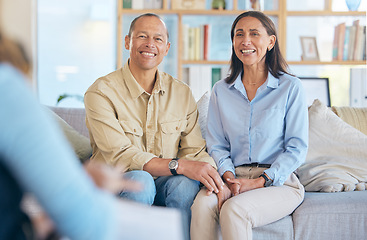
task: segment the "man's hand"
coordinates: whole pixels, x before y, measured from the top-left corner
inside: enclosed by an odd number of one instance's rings
[[[226,184],[225,184],[222,190],[219,191],[219,193],[217,193],[218,203],[218,208],[220,212],[221,208],[225,201],[229,199],[232,195],[231,191]]]
[[[224,185],[224,183],[221,178],[217,171],[208,163],[195,161],[192,161],[184,159],[180,159],[179,161],[179,165],[177,169],[177,174],[182,174],[191,179],[193,179],[201,182],[208,190],[208,194],[213,193],[211,192],[219,193],[219,191],[223,189]]]

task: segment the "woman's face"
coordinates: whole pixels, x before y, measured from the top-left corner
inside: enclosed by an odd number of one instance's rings
[[[233,45],[236,55],[243,64],[244,66],[265,65],[265,56],[268,49],[270,50],[274,45],[276,40],[275,35],[268,36],[265,28],[257,18],[251,17],[245,17],[240,19],[236,25],[234,30]]]

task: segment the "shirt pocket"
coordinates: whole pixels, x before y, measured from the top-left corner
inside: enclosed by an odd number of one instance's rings
[[[129,121],[119,121],[120,124],[125,134],[129,139],[134,146],[140,147],[142,141],[141,140],[141,139],[143,135],[143,130],[141,126],[138,123]]]
[[[255,129],[256,134],[259,139],[263,139],[274,138],[276,139],[284,135],[284,111],[281,110],[283,109],[272,108],[259,112],[259,114],[253,119],[256,126]]]
[[[163,153],[162,153],[164,158],[172,158],[177,156],[177,154],[180,142],[181,137],[181,133],[186,129],[187,121],[186,119],[182,119],[184,120],[180,120],[172,122],[162,123],[160,124],[161,128],[161,148]]]

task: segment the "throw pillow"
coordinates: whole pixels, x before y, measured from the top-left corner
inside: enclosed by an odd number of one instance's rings
[[[344,121],[355,128],[367,135],[367,108],[344,107],[337,107],[333,106],[331,109]]]
[[[326,106],[316,99],[309,109],[309,148],[305,163],[298,169],[298,172],[301,183],[305,186],[306,191],[336,192],[345,191],[362,190],[366,190],[367,174],[367,136],[343,121]]]
[[[208,110],[210,97],[209,94],[209,92],[207,92],[203,94],[203,95],[198,101],[197,103],[199,115],[199,123],[202,135],[202,136],[205,140],[206,135],[207,119]]]
[[[92,153],[92,149],[90,144],[90,140],[86,137],[80,134],[53,111],[49,110],[50,113],[54,118],[55,119],[62,130],[65,136],[74,150],[75,154],[77,155],[79,159],[82,163],[89,159],[91,157]]]

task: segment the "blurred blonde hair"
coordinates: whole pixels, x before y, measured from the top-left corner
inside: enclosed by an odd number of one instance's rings
[[[31,64],[29,59],[24,50],[24,49],[21,44],[6,37],[0,30],[0,62],[6,62],[12,65],[25,74],[29,73],[31,68]]]

